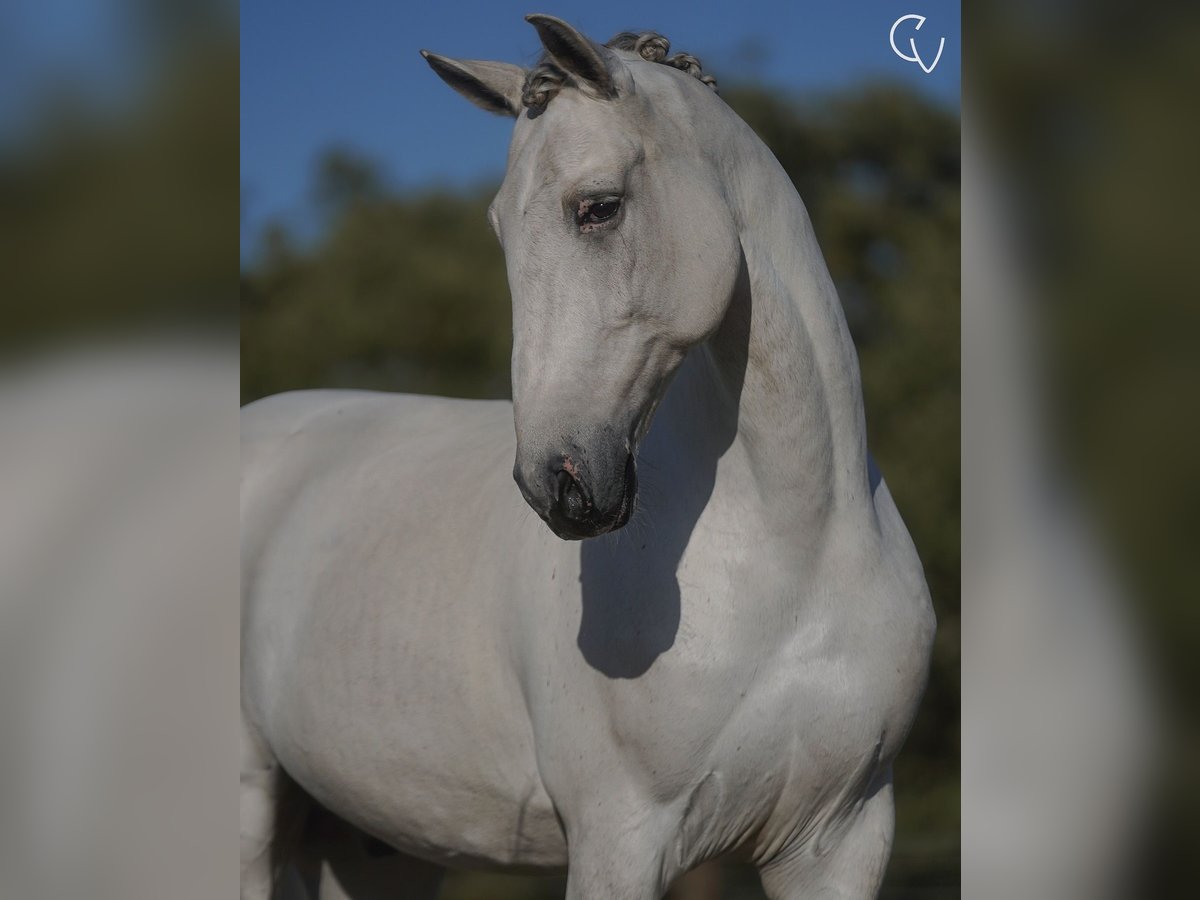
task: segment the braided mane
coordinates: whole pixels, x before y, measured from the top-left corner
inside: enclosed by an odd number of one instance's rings
[[[639,33],[621,32],[604,44],[607,48],[638,53],[645,60],[671,66],[687,73],[717,91],[717,81],[712,75],[704,73],[700,62],[696,57],[685,53],[677,53],[669,58],[670,43],[667,38],[657,33],[648,31]],[[522,102],[525,107],[535,110],[543,109],[569,79],[568,75],[556,66],[543,53],[542,60],[528,72],[523,87]]]

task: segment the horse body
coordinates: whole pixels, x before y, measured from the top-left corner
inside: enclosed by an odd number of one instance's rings
[[[528,725],[516,728],[521,698],[507,643],[519,625],[500,608],[514,589],[511,559],[516,547],[492,535],[513,533],[507,522],[528,517],[500,454],[511,456],[511,408],[506,404],[442,402],[428,398],[330,392],[276,396],[246,409],[246,533],[264,535],[262,544],[248,549],[243,639],[248,648],[242,676],[249,718],[286,771],[319,801],[368,833],[414,852],[464,861],[504,858],[490,835],[514,835],[518,805],[510,797],[529,805],[536,776]],[[433,517],[421,498],[449,500],[456,494],[474,513],[466,522]],[[562,851],[542,849],[534,864],[558,861]],[[552,839],[562,842],[547,802]],[[475,474],[466,491],[463,471]]]
[[[890,765],[910,725],[925,681],[934,624],[919,563],[890,495],[867,458],[856,360],[838,302],[802,204],[786,175],[750,130],[693,79],[630,54],[608,51],[607,65],[628,67],[649,103],[683,95],[693,118],[708,114],[729,253],[722,232],[692,252],[661,245],[677,280],[685,267],[711,265],[720,307],[698,338],[649,345],[614,398],[610,371],[576,373],[609,421],[622,398],[636,407],[617,434],[581,425],[564,435],[531,432],[531,399],[566,398],[575,387],[529,369],[530,346],[544,351],[546,368],[562,348],[545,344],[517,300],[520,278],[545,281],[510,232],[504,239],[514,293],[516,405],[332,391],[281,395],[246,409],[244,683],[250,833],[270,836],[260,809],[274,800],[264,775],[278,765],[324,807],[368,835],[436,864],[568,868],[570,898],[659,897],[678,873],[733,850],[757,862],[771,897],[797,897],[819,888],[850,899],[875,895],[891,845]],[[501,199],[530,210],[530,185],[511,174],[540,139],[537,121],[520,120]],[[627,527],[574,544],[554,535],[619,528],[631,511],[629,467],[637,456],[637,509]],[[626,320],[600,332],[626,357],[638,336]],[[566,448],[548,481],[537,466],[550,440]],[[494,69],[475,69],[489,100],[505,90]],[[565,117],[575,102],[599,102],[570,92],[555,100]],[[657,151],[649,141],[630,156],[634,170]],[[520,494],[509,477],[515,455]]]

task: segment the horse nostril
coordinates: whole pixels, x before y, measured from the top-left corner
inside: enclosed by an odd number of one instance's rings
[[[557,474],[557,502],[560,511],[564,517],[571,521],[581,521],[587,514],[589,505],[578,483],[572,475],[564,470],[560,470]]]

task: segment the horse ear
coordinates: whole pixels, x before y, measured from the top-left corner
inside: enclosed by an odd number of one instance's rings
[[[518,116],[522,108],[521,99],[526,72],[522,67],[504,62],[451,59],[421,49],[421,55],[435,72],[450,86],[469,100],[487,111],[514,117]]]
[[[603,96],[609,98],[615,97],[617,92],[611,66],[612,54],[605,48],[596,44],[561,19],[546,14],[529,14],[524,18],[534,26],[545,49],[558,67],[593,87]]]

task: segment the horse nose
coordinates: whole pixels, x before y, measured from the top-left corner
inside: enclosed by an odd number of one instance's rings
[[[603,458],[605,465],[598,469],[576,456],[560,452],[545,456],[519,455],[513,474],[522,495],[528,504],[557,536],[565,540],[579,540],[597,536],[624,526],[632,514],[637,487],[635,467],[632,455],[625,451],[624,467],[601,445],[597,445],[592,458]]]
[[[573,523],[581,524],[590,520],[593,510],[593,503],[589,492],[569,459],[564,457],[558,464],[555,476],[555,505],[560,515],[565,519]]]

